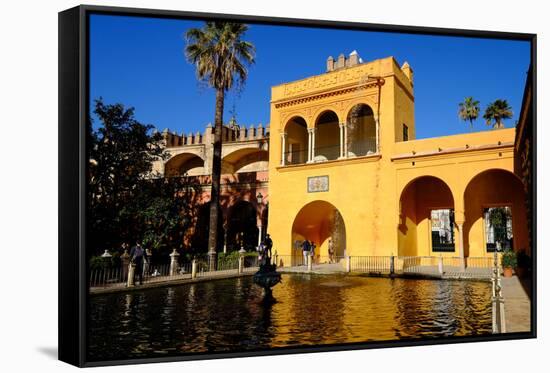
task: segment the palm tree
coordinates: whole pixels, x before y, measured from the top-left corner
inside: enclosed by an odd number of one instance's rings
[[[479,101],[475,100],[471,96],[465,98],[463,102],[459,103],[459,114],[458,112],[460,118],[465,121],[469,121],[470,125],[470,130],[473,130],[473,121],[476,120],[479,114],[480,107],[479,106]]]
[[[483,117],[486,121],[486,125],[492,125],[494,129],[504,128],[503,120],[511,118],[513,114],[512,109],[508,104],[506,100],[497,99],[486,108],[485,113]]]
[[[196,66],[196,73],[199,80],[205,81],[208,85],[216,90],[212,175],[212,182],[210,206],[208,250],[209,260],[209,266],[211,270],[215,269],[216,263],[216,253],[218,233],[218,224],[221,166],[221,137],[223,121],[224,101],[225,92],[229,90],[235,85],[242,87],[248,75],[247,65],[254,64],[255,45],[241,39],[248,29],[247,25],[239,23],[223,22],[208,22],[201,28],[193,28],[188,30],[185,35],[187,43],[185,50],[187,60]]]

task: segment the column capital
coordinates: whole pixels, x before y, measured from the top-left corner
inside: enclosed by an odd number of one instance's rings
[[[315,127],[311,127],[307,128],[308,133],[314,133],[316,129]]]
[[[339,126],[342,128],[346,126],[348,124],[346,122],[342,122],[338,124],[340,125]]]
[[[281,137],[286,137],[287,136],[287,132],[285,131],[281,131],[280,133]]]

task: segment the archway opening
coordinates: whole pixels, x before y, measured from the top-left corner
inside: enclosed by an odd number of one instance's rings
[[[502,249],[509,248],[517,251],[524,250],[529,254],[529,242],[525,203],[525,194],[522,182],[511,172],[500,169],[491,169],[476,175],[468,184],[464,193],[465,212],[464,233],[464,247],[466,256],[479,257],[492,255],[498,242]],[[501,213],[501,218],[494,219],[496,214]]]
[[[248,251],[254,251],[258,242],[257,211],[253,204],[247,201],[240,201],[230,208],[227,220],[227,239],[226,243],[228,251],[240,250],[241,247]]]
[[[204,175],[204,160],[198,156],[194,154],[190,153],[183,153],[175,156],[171,158],[166,162],[165,167],[165,177],[183,176],[187,176]]]
[[[337,114],[332,111],[324,111],[318,118],[315,124],[316,131],[315,136],[315,146],[314,161],[337,160],[340,155],[340,138],[338,118]]]
[[[289,165],[302,164],[307,162],[308,158],[307,154],[308,150],[308,134],[306,121],[301,117],[292,117],[285,127],[286,139],[283,154],[285,160],[285,164]]]
[[[313,242],[316,246],[315,253],[315,258],[316,262],[329,262],[329,256],[328,247],[330,238],[333,244],[335,260],[338,260],[346,255],[346,233],[345,224],[342,216],[338,209],[329,202],[318,200],[307,204],[299,211],[294,220],[292,228],[292,253],[295,264],[301,263],[302,253],[302,249],[301,245],[305,239]]]
[[[269,153],[267,150],[263,150],[256,148],[244,148],[226,155],[222,160],[222,174],[230,174],[252,172],[264,171],[268,169]]]
[[[422,176],[410,182],[401,193],[400,202],[400,212],[398,230],[398,256],[423,256],[438,255],[442,252],[455,252],[455,241],[456,234],[454,220],[454,199],[451,191],[447,184],[440,179],[432,176]]]
[[[376,124],[373,111],[370,106],[363,104],[354,105],[347,116],[347,139],[348,157],[363,156],[376,153],[377,149]]]
[[[192,253],[207,253],[208,251],[209,228],[210,208],[210,202],[207,202],[197,207],[193,226],[189,229],[188,234],[191,236],[187,239],[190,243]],[[223,246],[224,231],[223,224],[223,217],[221,211],[218,214],[218,230],[217,247],[216,249],[218,252],[222,250]]]

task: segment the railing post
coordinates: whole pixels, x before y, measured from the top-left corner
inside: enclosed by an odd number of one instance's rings
[[[440,276],[443,276],[443,271],[444,273],[443,266],[443,259],[441,255],[440,255],[438,259],[438,271]]]
[[[274,260],[273,265],[274,263],[277,268],[279,266],[278,261],[278,255],[275,251],[273,258]]]
[[[390,258],[390,275],[396,274],[395,273],[395,257],[392,255]]]
[[[177,274],[178,264],[178,258],[180,254],[175,250],[177,249],[173,249],[173,251],[170,255],[171,259],[170,268],[170,276],[174,276]]]
[[[130,257],[128,253],[127,249],[125,249],[123,254],[120,256],[122,268],[121,280],[122,282],[127,281],[128,272],[130,261]]]
[[[346,266],[346,270],[348,273],[351,272],[351,257],[349,254],[347,257]]]
[[[239,257],[238,266],[238,273],[241,274],[243,273],[244,269],[244,255],[241,254]]]
[[[311,255],[307,255],[307,268],[308,272],[311,272],[312,270],[312,261],[313,263],[312,257]]]
[[[197,274],[197,261],[198,260],[194,259],[192,261],[191,273],[191,277],[192,279],[196,278]]]
[[[134,263],[130,263],[128,268],[128,272],[127,287],[133,287],[134,285],[134,281],[135,265]]]

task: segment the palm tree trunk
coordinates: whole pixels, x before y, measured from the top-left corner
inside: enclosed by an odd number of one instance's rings
[[[219,201],[220,193],[221,165],[222,135],[224,100],[224,89],[217,89],[216,94],[216,102],[214,126],[214,139],[213,148],[211,194],[210,205],[209,228],[208,250],[209,262],[209,268],[211,271],[216,269],[216,256],[218,232]]]

